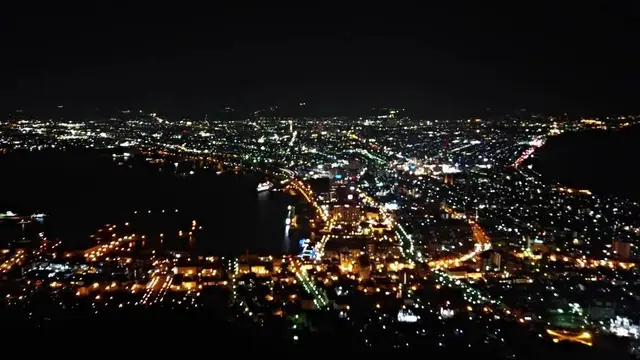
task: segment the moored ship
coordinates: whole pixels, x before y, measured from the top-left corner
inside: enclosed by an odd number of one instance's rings
[[[267,181],[266,182],[260,183],[257,186],[257,191],[260,192],[266,191],[270,190],[273,186],[273,185],[271,182]]]

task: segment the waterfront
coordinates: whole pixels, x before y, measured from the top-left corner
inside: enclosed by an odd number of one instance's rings
[[[205,254],[280,253],[289,251],[289,243],[284,241],[287,206],[295,200],[288,195],[278,192],[255,193],[255,174],[217,174],[213,171],[201,171],[189,177],[178,176],[134,161],[125,164],[113,160],[110,155],[91,152],[48,152],[44,153],[14,153],[0,157],[0,168],[5,176],[1,181],[6,193],[0,200],[0,213],[9,210],[24,216],[37,211],[49,214],[43,225],[25,224],[25,237],[32,238],[41,231],[51,238],[59,238],[65,247],[82,248],[94,245],[88,237],[105,224],[131,222],[137,227],[131,230],[147,234],[174,233],[173,229],[184,228],[195,219],[202,228],[195,242],[195,249]],[[21,226],[14,221],[6,220],[0,226],[0,240],[5,247],[9,241],[22,238]],[[169,245],[176,249],[183,247],[184,242],[175,241]]]
[[[640,194],[634,176],[625,176],[635,165],[635,159],[633,155],[638,152],[638,144],[637,139],[640,134],[640,126],[631,126],[622,129],[606,130],[592,130],[564,133],[558,136],[550,137],[543,147],[538,150],[531,161],[534,165],[534,169],[539,172],[550,182],[558,182],[568,187],[591,190],[600,195],[611,195],[640,201]]]

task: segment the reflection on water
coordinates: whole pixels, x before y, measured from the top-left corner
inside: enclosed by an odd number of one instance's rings
[[[110,154],[101,155],[87,152],[50,153],[8,154],[0,157],[0,171],[11,176],[0,178],[0,187],[13,189],[0,199],[0,212],[12,210],[20,214],[44,212],[50,215],[40,229],[26,227],[27,238],[35,236],[43,229],[50,238],[59,238],[68,248],[86,248],[96,243],[88,237],[106,224],[122,224],[129,221],[132,232],[149,235],[149,244],[160,233],[175,234],[182,229],[189,229],[194,219],[203,229],[197,233],[191,246],[202,252],[211,254],[278,253],[291,251],[290,244],[282,241],[288,204],[293,200],[284,193],[256,192],[256,175],[216,175],[215,171],[198,171],[195,176],[179,177],[140,165],[120,166],[112,160]],[[0,224],[0,243],[23,237],[21,227],[14,223],[4,222]],[[167,239],[168,246],[178,248],[190,247],[188,242]]]
[[[43,236],[46,231],[45,223],[42,219],[38,220],[34,220],[28,219],[24,220],[10,219],[2,219],[0,222],[0,248],[7,248],[13,246],[20,247],[22,243],[23,245],[30,241],[38,241]]]

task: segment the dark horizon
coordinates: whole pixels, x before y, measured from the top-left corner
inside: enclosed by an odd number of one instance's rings
[[[501,7],[495,10],[479,5],[453,10],[442,7],[425,7],[414,13],[365,9],[353,15],[347,11],[332,14],[311,8],[302,13],[292,9],[252,7],[244,10],[220,6],[198,13],[198,9],[182,9],[134,8],[65,9],[61,7],[30,9],[10,8],[5,12],[11,16],[3,25],[6,55],[1,93],[6,111],[33,107],[40,108],[61,105],[106,108],[141,108],[178,116],[199,117],[228,105],[245,112],[276,104],[306,102],[310,111],[330,115],[349,114],[372,107],[403,107],[428,118],[472,116],[489,108],[501,111],[524,108],[549,114],[566,112],[590,115],[640,112],[635,87],[640,78],[637,65],[640,53],[633,44],[640,34],[634,19],[639,15],[634,6],[591,6],[583,4],[577,7]]]

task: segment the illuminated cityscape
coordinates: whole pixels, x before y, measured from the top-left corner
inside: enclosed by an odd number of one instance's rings
[[[238,321],[264,326],[280,319],[279,335],[294,345],[318,335],[318,328],[328,320],[358,336],[357,347],[406,348],[467,346],[497,351],[505,356],[517,355],[521,341],[535,347],[547,344],[571,343],[596,348],[601,338],[638,338],[637,320],[632,316],[637,299],[638,203],[556,185],[545,180],[529,161],[547,139],[593,127],[591,121],[536,117],[522,124],[476,118],[457,121],[423,121],[401,116],[401,110],[388,109],[387,113],[355,120],[258,118],[231,122],[171,121],[153,113],[124,111],[110,119],[85,122],[60,122],[19,117],[1,123],[4,156],[82,149],[101,152],[115,167],[140,166],[158,170],[170,169],[173,177],[190,178],[205,172],[215,177],[261,175],[253,190],[255,196],[282,193],[295,199],[281,221],[293,248],[283,254],[245,254],[228,257],[204,254],[193,247],[196,241],[206,241],[203,222],[194,218],[169,233],[155,233],[143,224],[146,217],[162,222],[181,213],[181,209],[140,209],[126,215],[121,223],[109,223],[95,230],[85,248],[65,248],[63,239],[50,239],[42,232],[35,238],[14,239],[2,253],[3,313],[38,322],[31,307],[42,308],[43,296],[63,305],[57,316],[90,310],[95,314],[151,309],[196,312],[213,307],[224,308]],[[0,217],[8,225],[29,227],[48,222],[48,214],[19,214],[8,209]],[[609,128],[627,127],[639,118],[627,117],[607,122]],[[400,142],[407,130],[418,135],[410,145]],[[181,250],[168,249],[171,241],[184,241],[187,247]]]
[[[3,9],[3,60],[0,102],[0,337],[8,345],[26,343],[50,356],[57,349],[89,356],[135,343],[148,358],[160,352],[212,349],[208,356],[332,354],[415,354],[426,358],[559,359],[640,359],[640,194],[635,174],[640,146],[640,111],[637,86],[640,82],[638,9],[630,2],[598,4],[489,3],[436,3],[418,7],[368,4],[351,10],[346,6],[218,3],[206,8],[187,2],[66,7],[61,2],[33,6],[11,1]]]

